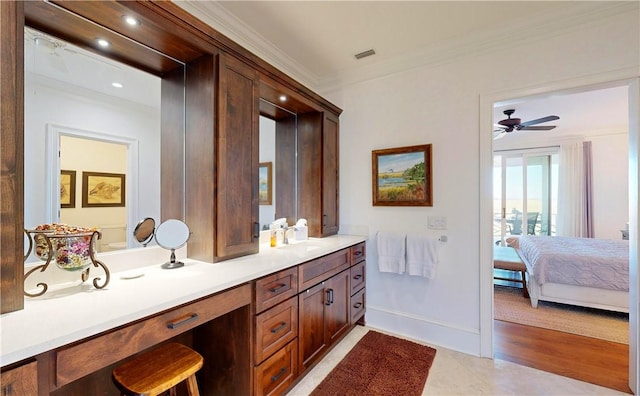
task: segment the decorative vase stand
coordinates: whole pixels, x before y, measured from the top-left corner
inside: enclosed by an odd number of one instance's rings
[[[91,267],[102,268],[105,273],[105,280],[101,283],[101,278],[96,276],[93,280],[93,286],[97,289],[101,289],[107,286],[110,280],[110,273],[105,264],[96,258],[95,245],[97,240],[101,239],[101,234],[98,230],[87,232],[57,234],[49,230],[24,230],[28,238],[28,250],[24,257],[25,262],[33,250],[37,257],[46,262],[35,267],[27,272],[24,277],[25,282],[30,275],[36,271],[45,272],[51,263],[55,262],[58,267],[67,271],[80,272],[82,283],[88,279]],[[41,291],[33,293],[24,292],[25,296],[34,297],[43,295],[48,289],[48,285],[40,281],[37,286]]]

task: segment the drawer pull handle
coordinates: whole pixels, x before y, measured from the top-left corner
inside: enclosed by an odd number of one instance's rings
[[[325,304],[327,306],[331,305],[331,294],[330,290],[332,289],[329,289],[325,291],[326,295],[326,299]]]
[[[361,251],[356,251],[355,253],[354,251],[354,256],[358,257],[362,255],[364,253]]]
[[[361,307],[363,304],[361,302],[357,302],[353,307],[357,309]]]
[[[358,280],[362,278],[362,275],[360,274],[358,274],[354,276],[353,279]]]
[[[275,287],[270,288],[268,292],[275,293],[279,291],[287,286],[286,284],[282,283]]]
[[[286,372],[286,368],[284,367],[278,372],[279,373],[271,377],[271,381],[274,382],[278,381]]]
[[[196,313],[192,313],[179,318],[167,323],[167,327],[170,329],[174,329],[181,326],[196,320],[198,319],[198,314]]]
[[[270,331],[274,334],[286,327],[286,322],[282,322],[276,327],[271,329]]]

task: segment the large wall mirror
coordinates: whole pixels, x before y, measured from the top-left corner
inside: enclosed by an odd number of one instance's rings
[[[24,228],[33,228],[39,224],[58,222],[84,227],[96,227],[102,231],[103,238],[98,247],[98,252],[138,247],[132,236],[133,229],[140,218],[149,217],[161,220],[161,147],[162,107],[168,104],[162,104],[163,74],[170,73],[173,86],[183,84],[184,64],[111,31],[101,28],[54,5],[26,4],[27,25],[24,36],[25,93],[24,98],[24,158]],[[164,59],[154,61],[157,66],[139,68],[114,60],[115,54],[109,46],[102,48],[94,40],[100,37],[112,41],[123,40],[127,47],[140,46],[140,53],[147,52]],[[75,31],[65,31],[62,23],[52,29],[40,20],[39,9],[50,13],[52,9],[64,19],[76,17]],[[184,113],[184,101],[173,97],[171,113]],[[83,23],[91,25],[93,37],[79,37],[85,30],[76,26]],[[95,44],[94,48],[81,47],[59,37]],[[105,33],[99,36],[94,33],[97,28]],[[135,55],[130,55],[130,63],[136,63]],[[176,174],[182,174],[182,169],[175,169]]]

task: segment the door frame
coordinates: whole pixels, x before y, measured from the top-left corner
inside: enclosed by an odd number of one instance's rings
[[[492,263],[493,257],[493,204],[492,200],[493,182],[492,178],[493,160],[493,103],[520,98],[548,95],[560,91],[603,88],[614,86],[627,86],[629,90],[629,208],[630,244],[630,301],[629,386],[636,395],[640,387],[640,379],[637,372],[640,367],[638,348],[640,344],[638,309],[640,305],[638,299],[640,284],[639,277],[640,267],[638,257],[638,247],[639,243],[638,226],[640,219],[638,208],[640,177],[639,151],[640,141],[640,77],[636,68],[627,68],[621,70],[596,74],[579,78],[554,82],[534,87],[525,87],[490,93],[480,95],[479,111],[480,121],[479,129],[480,157],[480,214],[479,246],[480,270],[480,356],[493,358],[493,267]]]
[[[125,182],[125,195],[127,224],[126,225],[126,236],[127,248],[136,247],[132,239],[134,225],[138,223],[139,217],[138,199],[139,195],[138,186],[139,171],[138,164],[138,140],[125,137],[112,135],[53,123],[48,123],[46,127],[46,164],[56,164],[49,167],[45,177],[46,191],[45,222],[52,223],[60,222],[60,198],[59,191],[61,163],[60,158],[60,137],[64,136],[124,145],[127,145],[127,170]]]

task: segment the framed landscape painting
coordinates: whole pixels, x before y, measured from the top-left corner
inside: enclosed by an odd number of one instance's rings
[[[82,172],[83,176],[82,197],[82,207],[125,207],[125,174],[106,173],[96,172]]]
[[[259,186],[258,193],[259,205],[272,205],[272,162],[265,162],[259,164]]]
[[[374,206],[433,206],[432,195],[432,144],[377,150],[372,151],[372,190]]]

